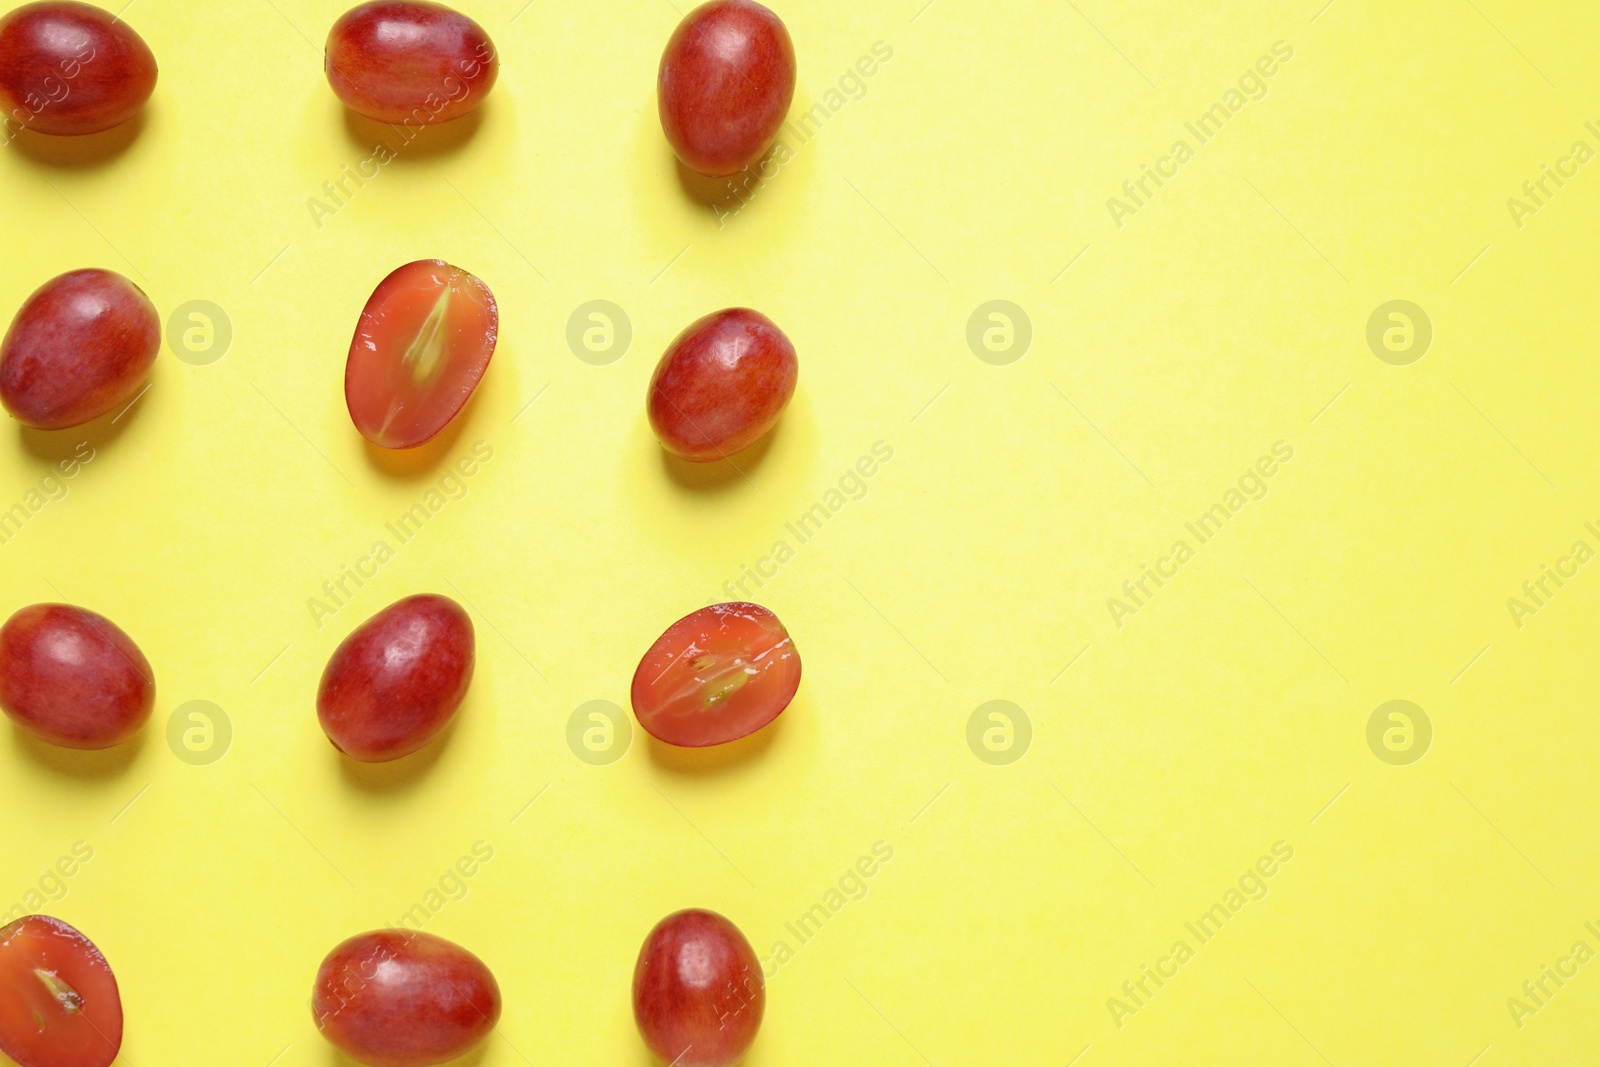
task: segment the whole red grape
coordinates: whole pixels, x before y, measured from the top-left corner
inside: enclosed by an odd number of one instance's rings
[[[321,963],[313,989],[312,1012],[320,1033],[334,1046],[368,1067],[432,1067],[467,1053],[493,1030],[501,1014],[501,992],[489,968],[473,953],[438,936],[398,927],[355,936],[337,945]]]
[[[44,0],[23,5],[0,18],[0,102],[6,117],[23,127],[51,135],[84,135],[105,131],[132,118],[152,95],[157,79],[157,62],[147,45],[127,23],[100,8],[70,0]]]
[[[322,676],[316,704],[320,723],[334,746],[353,758],[367,763],[394,760],[420,749],[448,725],[465,696],[473,674],[475,659],[474,631],[468,614],[450,598],[428,594],[409,597],[390,605],[359,626],[337,647]]]
[[[153,707],[156,683],[149,663],[134,642],[109,619],[81,608],[62,604],[37,604],[15,612],[0,629],[0,708],[23,729],[54,744],[81,749],[103,749],[128,740],[147,720]]]
[[[140,288],[122,275],[102,269],[83,269],[58,276],[37,289],[20,308],[0,346],[0,401],[11,415],[30,427],[51,430],[70,427],[92,420],[135,396],[159,353],[161,325],[155,307]]]
[[[658,107],[664,132],[678,158],[692,170],[708,176],[731,176],[759,161],[773,143],[787,115],[796,87],[795,50],[784,23],[771,10],[751,0],[712,0],[689,13],[671,36],[661,59],[658,80]]]
[[[794,393],[798,372],[796,352],[788,338],[770,319],[748,308],[733,308],[709,314],[687,327],[668,347],[652,375],[647,398],[647,411],[652,428],[665,448],[684,459],[703,463],[726,458],[756,442],[773,427]]]
[[[765,1009],[765,991],[762,967],[746,938],[732,922],[712,911],[692,909],[671,914],[653,928],[640,950],[633,979],[632,996],[635,1019],[645,1043],[661,1062],[676,1067],[730,1067],[741,1059],[755,1040]]]
[[[491,40],[478,23],[451,8],[424,0],[376,0],[356,6],[336,21],[329,34],[325,52],[325,72],[336,95],[351,110],[380,122],[424,126],[454,120],[479,106],[498,78],[498,56]]]

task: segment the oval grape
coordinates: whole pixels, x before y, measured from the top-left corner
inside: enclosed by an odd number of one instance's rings
[[[467,403],[490,363],[498,340],[498,308],[490,288],[473,275],[439,260],[422,260],[399,267],[380,283],[361,312],[346,362],[345,391],[348,411],[357,429],[372,443],[387,449],[407,449],[422,445],[442,431]]]
[[[790,108],[796,84],[796,55],[785,25],[771,10],[751,0],[714,0],[697,8],[682,20],[664,50],[658,74],[658,106],[663,132],[679,159],[694,172],[719,177],[737,174],[760,160],[773,144]]]
[[[0,19],[0,102],[7,117],[20,126],[49,135],[87,135],[113,128],[133,117],[152,95],[158,74],[155,58],[142,38],[119,17],[94,6],[69,0],[45,0],[16,8]]]
[[[328,36],[325,53],[325,72],[336,95],[349,109],[379,122],[420,126],[435,124],[461,117],[481,104],[498,77],[498,58],[492,42],[479,23],[443,5],[419,0],[379,0],[354,7],[335,22]]]
[[[466,612],[450,598],[427,594],[409,597],[387,607],[358,627],[337,648],[322,674],[317,701],[318,719],[331,742],[345,754],[364,762],[381,762],[399,758],[421,749],[447,726],[466,695],[476,663],[474,629]]]
[[[23,1067],[109,1067],[118,1056],[123,1034],[123,1014],[118,984],[103,954],[87,937],[63,921],[43,915],[29,915],[0,928],[0,1052]]]
[[[729,1067],[740,1060],[755,1040],[766,1008],[762,967],[747,939],[733,923],[715,912],[691,908],[668,916],[653,928],[640,950],[634,974],[632,998],[636,1023],[647,1046],[662,1063],[682,1067]]]
[[[632,681],[631,698],[635,716],[646,731],[659,740],[679,747],[704,747],[736,741],[766,726],[788,707],[799,687],[802,663],[789,635],[774,613],[756,604],[736,602],[707,606],[677,621],[660,636],[641,660]]]
[[[28,426],[51,431],[86,423],[130,400],[138,392],[159,352],[161,326],[155,307],[140,288],[122,275],[99,268],[73,271],[50,280],[32,294],[17,313],[0,346],[0,401],[11,415]]]
[[[314,984],[312,1010],[319,1031],[335,1047],[369,1067],[431,1067],[465,1054],[483,1040],[495,1026],[501,1014],[501,993],[489,968],[471,952],[443,938],[400,927],[355,936],[336,946],[322,962]]]
[[[78,607],[61,604],[38,604],[18,610],[0,629],[0,707],[19,726],[47,742],[76,749],[102,749],[122,743],[134,735],[148,719],[154,704],[155,682],[151,666],[132,639],[105,617]]]
[[[767,317],[747,308],[732,308],[710,314],[691,324],[672,341],[656,366],[648,389],[647,412],[653,430],[667,451],[693,462],[708,462],[726,458],[753,444],[772,429],[795,392],[798,370],[796,351],[787,336]]]

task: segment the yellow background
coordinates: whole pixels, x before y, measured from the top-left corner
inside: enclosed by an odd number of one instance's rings
[[[764,956],[790,941],[750,1064],[1579,1064],[1600,1056],[1600,962],[1591,962],[1519,1029],[1505,1003],[1600,922],[1595,703],[1600,564],[1590,563],[1519,629],[1505,603],[1600,520],[1593,239],[1600,222],[1600,163],[1589,164],[1519,229],[1505,203],[1600,120],[1591,4],[1445,0],[1149,4],[878,0],[780,5],[800,55],[798,116],[884,41],[894,54],[726,225],[680,181],[654,112],[655,65],[679,14],[670,0],[482,0],[469,5],[502,52],[502,78],[478,117],[419,139],[318,226],[306,202],[396,133],[346,117],[321,75],[321,41],[341,6],[316,0],[137,0],[125,14],[160,58],[160,86],[137,126],[69,145],[25,136],[0,153],[0,306],[10,311],[49,276],[92,264],[133,276],[162,311],[207,299],[231,319],[232,348],[206,367],[163,353],[138,407],[75,432],[3,434],[0,507],[19,502],[82,440],[96,457],[0,551],[4,611],[59,598],[104,612],[136,638],[157,671],[158,708],[141,742],[108,756],[70,757],[6,730],[0,744],[0,895],[9,907],[80,840],[95,852],[48,910],[87,931],[116,967],[129,1020],[122,1064],[333,1065],[307,1008],[317,962],[343,936],[397,921],[481,840],[495,855],[425,927],[479,952],[501,981],[506,1015],[481,1064],[645,1064],[628,1005],[635,951],[657,918],[694,904],[729,914]],[[635,737],[623,759],[591,767],[567,747],[568,716],[590,699],[622,704],[638,656],[670,621],[715,599],[880,440],[894,458],[754,595],[785,620],[805,661],[801,694],[775,727],[729,751],[682,755]],[[500,299],[503,341],[474,403],[441,445],[402,465],[367,450],[344,412],[341,369],[356,315],[380,277],[417,257],[441,257],[481,275]],[[335,756],[313,715],[317,677],[339,639],[387,602],[426,589],[463,599],[478,626],[478,675],[448,741],[400,765],[361,769]],[[644,386],[665,343],[699,314],[737,303],[771,314],[800,351],[800,388],[774,439],[730,468],[691,472],[664,461],[644,418]],[[1254,500],[1119,629],[1105,604],[1281,440],[1295,453]],[[1280,840],[1294,859],[1120,1029],[1107,1005]],[[1294,57],[1120,229],[1106,206],[1280,40]],[[320,628],[307,606],[480,441],[493,459]],[[1392,367],[1367,348],[1367,318],[1392,298],[1424,307],[1436,336],[1420,362]],[[1394,767],[1367,747],[1368,717],[1392,698],[1420,704],[1435,732],[1424,759]],[[565,338],[573,309],[599,298],[626,309],[633,345],[611,366],[576,359]],[[1000,698],[1026,709],[1032,748],[1008,767],[980,761],[965,739],[974,708]],[[192,699],[224,708],[234,739],[220,762],[194,767],[168,749],[167,719]],[[1023,307],[1035,334],[1023,359],[995,367],[968,347],[968,317],[994,298]],[[785,930],[881,840],[895,856],[803,947]]]

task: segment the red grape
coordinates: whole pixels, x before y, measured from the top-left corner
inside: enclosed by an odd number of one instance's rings
[[[766,726],[785,710],[797,691],[801,676],[801,660],[785,628],[773,613],[756,604],[734,602],[705,607],[672,624],[645,653],[632,680],[631,701],[640,725],[656,739],[680,747],[705,747],[734,741]]]
[[[771,10],[750,0],[713,0],[693,10],[678,26],[663,52],[658,79],[658,106],[664,133],[679,159],[692,170],[708,176],[731,176],[759,161],[774,141],[788,113],[797,80],[794,48],[783,22]]]
[[[367,763],[394,760],[422,748],[449,723],[465,696],[473,674],[475,659],[474,631],[469,617],[459,605],[446,597],[430,594],[413,596],[394,603],[359,626],[337,647],[322,676],[317,701],[319,722],[334,745],[351,757]]]
[[[154,704],[155,682],[151,667],[135,643],[108,619],[89,611],[64,604],[38,604],[18,610],[0,629],[0,708],[22,728],[51,743],[78,749],[103,749],[128,740],[147,721]]]
[[[155,307],[140,288],[122,275],[102,269],[83,269],[63,274],[45,283],[29,297],[18,312],[0,346],[0,400],[12,417],[37,429],[62,429],[90,421],[135,396],[159,352],[161,326]]]
[[[326,43],[325,70],[334,92],[349,109],[376,121],[421,126],[445,122],[460,117],[478,106],[496,82],[499,61],[491,40],[477,22],[443,5],[422,0],[377,0],[354,7],[334,23]]]
[[[317,974],[312,1001],[314,1019],[323,1036],[337,1048],[369,1067],[431,1067],[462,1055],[485,1038],[497,1023],[502,1009],[499,988],[487,965],[467,950],[443,938],[402,928],[370,932],[344,941],[325,958]]]
[[[667,916],[650,933],[640,951],[634,975],[632,996],[636,1023],[649,1049],[663,1062],[678,1067],[727,1067],[738,1062],[754,1041],[763,1016],[765,1004],[764,978],[758,959],[747,940],[733,923],[717,913],[692,908]]]
[[[794,393],[798,371],[795,349],[783,332],[768,318],[750,309],[736,308],[715,312],[693,323],[675,338],[659,361],[649,385],[647,409],[651,425],[664,447],[678,456],[698,463],[723,459],[751,445],[773,427]]]
[[[21,126],[51,135],[82,135],[105,131],[132,118],[152,95],[157,79],[157,64],[147,44],[123,21],[100,8],[67,0],[46,0],[21,6],[0,19],[0,102],[7,117]]]
[[[379,284],[362,311],[348,355],[345,379],[346,406],[357,429],[372,443],[391,450],[417,447],[437,435],[466,404],[487,369],[498,340],[498,308],[492,293],[479,278],[439,260],[419,260],[396,269]]]
[[[108,1067],[117,1057],[122,1040],[123,1014],[117,982],[104,956],[88,938],[59,919],[31,914],[0,929],[0,1052],[24,1067]]]

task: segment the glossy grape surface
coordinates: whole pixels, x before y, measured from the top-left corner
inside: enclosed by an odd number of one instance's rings
[[[0,629],[0,707],[18,726],[51,743],[78,749],[104,749],[130,739],[148,719],[154,704],[155,680],[150,665],[132,639],[102,615],[66,604],[38,604],[18,610]]]
[[[644,1042],[661,1062],[679,1067],[729,1067],[740,1060],[755,1040],[765,1009],[764,977],[760,964],[747,939],[732,922],[714,912],[694,908],[669,915],[652,930],[640,950],[633,979],[634,1016]]]
[[[108,11],[72,0],[49,0],[23,5],[0,18],[0,105],[9,119],[26,128],[51,135],[84,135],[108,130],[132,118],[152,95],[157,79],[157,63],[149,48],[132,28]]]
[[[474,629],[465,611],[450,598],[431,594],[408,597],[386,608],[354,630],[335,651],[323,673],[317,698],[318,719],[332,743],[352,758],[366,762],[381,762],[400,758],[423,747],[447,726],[464,698],[472,678],[475,661]]]
[[[489,968],[473,953],[439,936],[393,927],[350,938],[334,948],[321,964],[314,984],[312,1006],[314,1019],[323,1036],[337,1048],[368,1067],[433,1067],[467,1053],[491,1033],[501,1014],[501,993]]]
[[[436,436],[465,406],[486,371],[498,342],[499,310],[489,287],[473,275],[439,260],[421,260],[397,268],[380,283],[362,310],[347,358],[345,388],[347,407],[357,429],[370,441],[383,448],[404,449],[419,446]]]
[[[351,110],[379,122],[423,126],[454,120],[480,105],[498,78],[498,57],[492,42],[480,24],[446,6],[421,0],[379,0],[357,6],[338,19],[329,33],[325,51],[325,72],[336,95]]]
[[[51,431],[87,423],[132,399],[143,385],[160,349],[161,324],[155,307],[140,288],[122,275],[102,269],[83,269],[52,278],[32,294],[17,313],[0,346],[0,401],[11,415],[28,426]]]
[[[732,308],[708,315],[688,326],[668,347],[653,373],[647,396],[647,413],[654,432],[667,450],[689,461],[706,462],[727,458],[753,444],[773,428],[793,395],[799,374],[795,349],[787,337],[770,319],[748,308]]]
[[[751,0],[713,0],[693,10],[677,27],[663,53],[658,76],[658,108],[664,133],[679,159],[690,169],[710,177],[735,175],[760,160],[773,143],[788,113],[796,85],[795,51],[785,25],[771,10]]]
[[[43,915],[29,915],[0,928],[0,1052],[23,1067],[108,1067],[116,1059],[122,1042],[123,1014],[118,984],[104,956],[88,938],[65,922]]]
[[[631,699],[636,717],[644,729],[659,740],[681,747],[704,747],[739,740],[772,722],[791,703],[801,680],[801,660],[788,633],[774,614],[757,604],[737,602],[704,607],[673,624],[645,653],[632,680]]]

